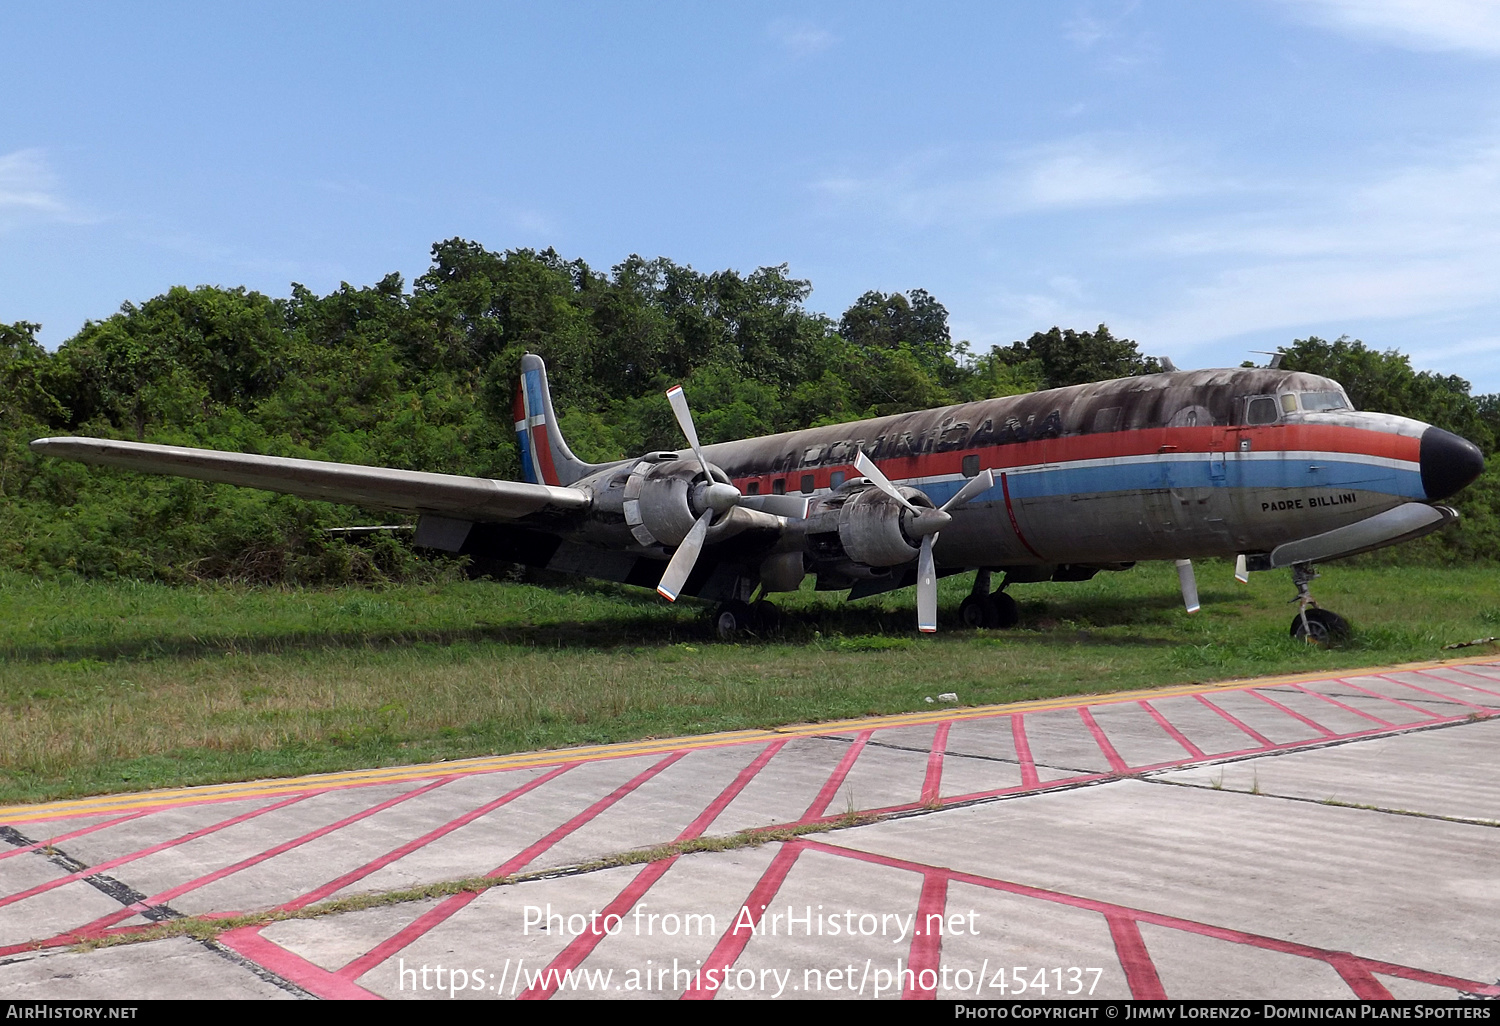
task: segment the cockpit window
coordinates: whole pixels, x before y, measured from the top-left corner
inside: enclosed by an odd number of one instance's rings
[[[1278,421],[1277,401],[1273,397],[1264,396],[1252,398],[1248,403],[1246,420],[1249,425],[1257,425],[1272,424]]]
[[[1305,392],[1300,395],[1303,410],[1309,412],[1317,412],[1349,409],[1349,404],[1342,393],[1336,391]]]

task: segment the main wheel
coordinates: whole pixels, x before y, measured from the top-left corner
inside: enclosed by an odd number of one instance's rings
[[[751,628],[753,619],[751,607],[743,601],[731,600],[720,605],[714,615],[715,631],[720,640],[732,640]]]
[[[964,626],[975,629],[992,629],[999,626],[999,616],[993,596],[969,594],[961,603],[959,612],[961,621]]]
[[[769,602],[762,600],[754,603],[749,607],[754,628],[758,631],[764,633],[773,633],[781,627],[782,615],[780,608]]]
[[[1318,608],[1310,608],[1305,611],[1306,623],[1300,613],[1292,621],[1289,632],[1292,638],[1316,644],[1334,644],[1345,640],[1351,635],[1351,627],[1345,619],[1330,611]]]
[[[996,611],[997,618],[996,627],[1006,629],[1013,627],[1018,623],[1020,618],[1018,604],[1007,592],[999,592],[992,596]]]

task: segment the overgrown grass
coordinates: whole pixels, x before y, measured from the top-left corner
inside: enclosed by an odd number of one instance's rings
[[[0,798],[13,801],[352,768],[930,708],[924,699],[952,690],[964,705],[1498,651],[1494,646],[1443,654],[1441,645],[1491,635],[1500,619],[1500,576],[1486,570],[1334,566],[1313,588],[1320,600],[1355,623],[1355,639],[1329,651],[1289,640],[1292,589],[1286,574],[1260,574],[1241,587],[1224,564],[1199,566],[1202,613],[1184,615],[1171,565],[1147,565],[1085,583],[1017,586],[1023,621],[1012,631],[916,634],[910,591],[855,605],[807,590],[778,600],[787,614],[780,634],[731,644],[716,642],[702,607],[665,604],[648,593],[604,585],[555,590],[530,585],[466,582],[373,589],[293,590],[0,578]],[[942,581],[942,607],[951,623],[969,579]]]

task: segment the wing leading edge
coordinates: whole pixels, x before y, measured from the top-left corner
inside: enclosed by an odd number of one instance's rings
[[[312,499],[387,510],[436,513],[479,520],[513,521],[528,517],[578,514],[590,508],[592,499],[586,492],[566,487],[202,449],[78,437],[42,438],[29,443],[37,453],[93,464],[262,489]]]

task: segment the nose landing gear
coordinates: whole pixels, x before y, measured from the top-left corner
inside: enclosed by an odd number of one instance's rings
[[[1299,611],[1292,621],[1289,632],[1290,636],[1308,643],[1325,645],[1338,643],[1348,639],[1352,632],[1349,623],[1339,615],[1327,610],[1319,608],[1310,593],[1310,583],[1320,575],[1315,572],[1311,563],[1296,563],[1292,567],[1293,582],[1299,594],[1291,601],[1300,603]]]

